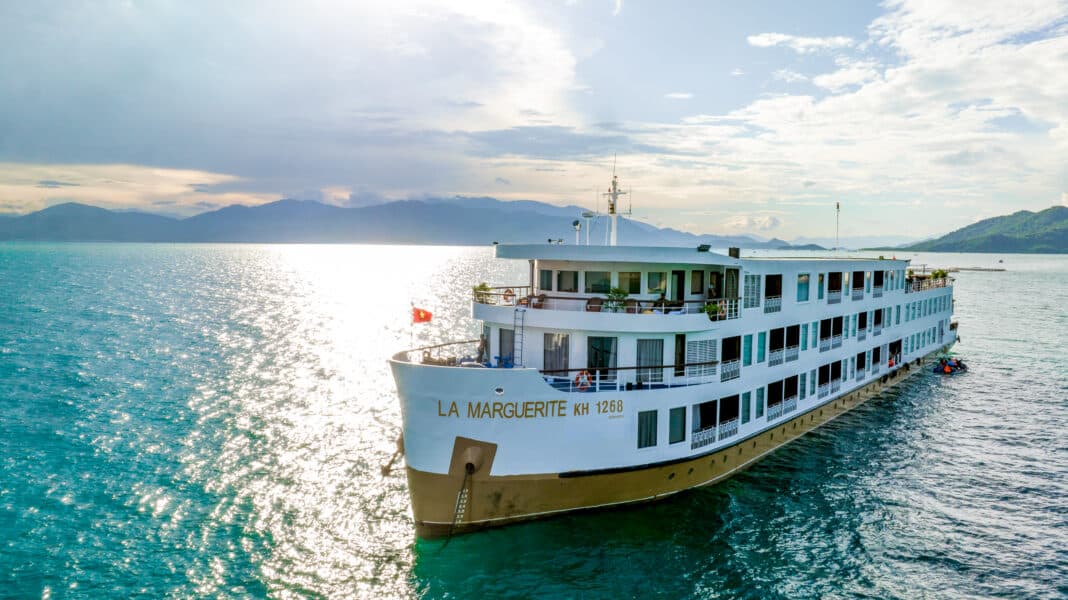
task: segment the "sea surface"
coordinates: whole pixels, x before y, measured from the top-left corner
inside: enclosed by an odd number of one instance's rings
[[[402,467],[383,477],[401,421],[387,357],[413,344],[471,338],[479,330],[470,317],[470,285],[523,282],[527,264],[493,260],[486,248],[239,245],[31,244],[0,244],[0,598],[252,597],[365,598],[1067,598],[1068,588],[1068,256],[922,255],[915,262],[945,267],[1002,266],[1008,271],[957,273],[956,310],[969,374],[947,378],[926,372],[787,447],[736,478],[651,505],[564,517],[455,538],[448,544],[415,540]],[[411,328],[411,303],[434,312],[432,323]]]

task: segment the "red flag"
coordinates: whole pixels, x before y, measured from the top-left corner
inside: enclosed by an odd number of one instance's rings
[[[432,313],[424,309],[413,307],[412,312],[412,320],[413,324],[421,323],[430,322],[432,318]]]

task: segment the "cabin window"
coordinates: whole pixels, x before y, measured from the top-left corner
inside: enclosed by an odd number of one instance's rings
[[[637,344],[637,378],[640,383],[661,383],[663,379],[664,340],[660,339],[638,339]]]
[[[871,291],[872,277],[872,272],[865,272],[865,292],[867,293]]]
[[[750,334],[744,336],[742,350],[742,362],[743,366],[748,366],[752,364],[752,335]]]
[[[802,351],[807,350],[808,329],[807,325],[800,325],[800,350]]]
[[[578,292],[578,271],[559,271],[557,275],[557,291],[564,292]]]
[[[741,423],[744,424],[750,422],[751,406],[751,392],[744,392],[741,397]]]
[[[539,273],[539,289],[543,291],[552,291],[553,274],[552,270],[542,269]]]
[[[804,400],[806,398],[807,386],[806,384],[807,380],[807,373],[801,373],[798,377],[798,385],[800,394],[800,400]]]
[[[756,390],[756,395],[755,418],[759,418],[763,417],[764,413],[765,389],[763,386]]]
[[[704,294],[704,271],[691,271],[690,294]]]
[[[647,293],[658,293],[663,294],[666,292],[667,276],[665,272],[649,272],[647,275]]]
[[[809,395],[816,395],[817,377],[817,371],[814,369],[809,372]]]
[[[810,275],[806,273],[798,275],[797,286],[797,302],[805,302],[809,301],[810,295]]]
[[[610,286],[610,272],[595,272],[587,271],[585,274],[585,293],[608,293]]]
[[[761,276],[746,274],[744,280],[744,297],[743,308],[754,308],[760,305]]]
[[[498,352],[500,361],[508,365],[512,364],[514,355],[514,330],[502,328],[499,331],[499,345]]]
[[[615,382],[618,350],[618,337],[601,337],[589,336],[587,340],[587,368],[599,382]]]
[[[757,350],[757,358],[756,362],[760,363],[764,362],[765,358],[765,352],[767,337],[767,333],[762,331],[758,333]]]
[[[638,413],[638,432],[637,445],[639,449],[649,447],[653,447],[657,445],[657,410],[643,411]]]
[[[621,272],[618,274],[619,280],[618,287],[622,289],[629,294],[637,294],[641,293],[641,272]]]
[[[556,333],[544,333],[543,360],[543,368],[546,372],[555,373],[566,376],[569,365],[569,335]]]
[[[824,298],[825,274],[822,273],[818,274],[818,280],[817,297],[820,301]]]
[[[669,443],[672,444],[685,441],[686,415],[686,407],[677,407],[670,409],[669,417]]]

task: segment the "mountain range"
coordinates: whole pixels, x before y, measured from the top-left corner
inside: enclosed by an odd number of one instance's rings
[[[534,201],[502,201],[491,198],[446,198],[396,201],[364,207],[341,207],[303,200],[282,200],[258,206],[234,205],[183,219],[135,211],[117,211],[76,203],[59,204],[27,215],[0,217],[0,240],[49,241],[308,243],[368,243],[458,245],[483,245],[493,243],[535,243],[557,238],[571,244],[575,234],[573,223],[586,210],[577,206],[562,207]],[[662,228],[620,217],[620,244],[685,246],[707,244],[715,248],[738,246],[753,249],[788,249],[791,244],[779,239],[761,240],[748,236],[697,235],[669,228]],[[590,243],[604,243],[606,219],[597,217],[590,224]],[[586,223],[583,219],[580,238],[584,243]]]
[[[952,232],[941,237],[904,247],[909,250],[936,252],[994,252],[1017,253],[1068,253],[1068,206],[1054,206],[1038,212],[1020,211],[1012,214],[986,219]]]

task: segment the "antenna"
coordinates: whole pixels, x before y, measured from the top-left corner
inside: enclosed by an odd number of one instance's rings
[[[839,236],[839,232],[840,202],[836,201],[836,239],[835,250],[840,250]]]
[[[621,191],[619,187],[618,177],[615,173],[616,165],[616,159],[614,154],[613,163],[613,175],[611,185],[606,193],[602,194],[606,197],[608,203],[609,229],[606,231],[608,240],[606,244],[614,246],[617,245],[618,228],[618,213],[617,208],[619,197],[624,195],[629,196],[630,192]]]

